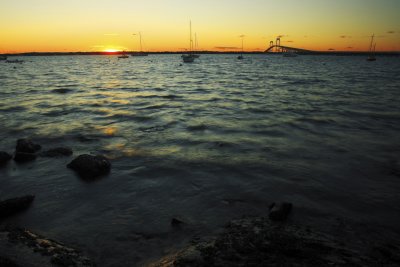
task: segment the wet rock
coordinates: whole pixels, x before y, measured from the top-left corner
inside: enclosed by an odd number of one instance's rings
[[[4,227],[0,227],[0,266],[3,267],[1,264],[2,257],[14,264],[9,266],[28,266],[53,267],[55,266],[94,267],[95,263],[88,258],[81,254],[78,250],[68,247],[61,243],[33,233],[28,230],[11,226],[6,226]]]
[[[11,155],[6,152],[0,151],[0,166],[5,165],[12,157]]]
[[[30,153],[34,153],[40,150],[41,148],[41,146],[32,142],[30,139],[18,139],[17,142],[16,148],[16,152]]]
[[[100,155],[96,156],[85,154],[79,156],[69,163],[67,167],[72,169],[76,172],[83,178],[89,179],[96,178],[100,176],[105,175],[109,173],[111,169],[111,164],[106,157]]]
[[[270,207],[269,218],[274,221],[282,221],[286,220],[288,216],[291,211],[293,205],[290,203],[282,202],[284,203],[277,203],[279,204],[273,203]]]
[[[30,195],[26,195],[26,196],[5,200],[0,202],[0,218],[4,218],[10,216],[14,214],[22,211],[28,208],[33,201],[35,197],[36,196]]]
[[[181,220],[176,218],[172,218],[171,222],[171,226],[175,227],[179,227],[183,224],[185,223]]]
[[[193,243],[181,251],[170,254],[159,261],[148,265],[154,267],[181,267],[194,266],[198,267],[215,266],[230,266],[234,267],[253,266],[372,266],[374,265],[363,264],[364,258],[358,253],[353,251],[346,247],[335,242],[334,238],[317,232],[307,231],[303,228],[298,226],[289,224],[284,227],[273,223],[266,218],[258,217],[231,221],[226,227],[224,231],[210,240],[204,240]]]
[[[56,147],[58,148],[49,149],[51,150],[44,151],[40,153],[40,156],[45,157],[58,157],[67,156],[71,156],[73,153],[72,149],[65,147]]]
[[[33,153],[17,152],[16,153],[14,157],[14,161],[21,163],[27,162],[35,160],[37,156]]]

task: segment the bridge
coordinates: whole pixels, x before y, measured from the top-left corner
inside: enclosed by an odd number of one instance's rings
[[[293,52],[303,54],[307,54],[316,53],[315,51],[298,48],[286,46],[281,45],[280,37],[278,37],[277,39],[276,37],[275,45],[273,41],[270,41],[270,43],[269,48],[264,51],[266,53],[276,52],[280,53],[289,52]]]

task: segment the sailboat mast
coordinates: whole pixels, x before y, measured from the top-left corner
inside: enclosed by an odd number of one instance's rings
[[[194,50],[197,51],[198,44],[197,43],[197,33],[195,33],[195,37]]]
[[[371,41],[369,51],[372,52],[372,48],[374,39],[374,33],[371,37]]]
[[[142,41],[141,32],[139,32],[140,44],[140,52],[144,51],[142,49]]]
[[[190,47],[189,45],[190,53],[193,49],[193,45],[192,34],[192,24],[190,19]]]

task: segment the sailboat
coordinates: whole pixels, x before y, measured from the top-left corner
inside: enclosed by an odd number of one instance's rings
[[[148,56],[148,53],[144,52],[142,48],[142,39],[141,32],[139,32],[139,37],[140,51],[138,52],[134,52],[130,55],[135,56]]]
[[[129,58],[129,57],[124,50],[121,55],[118,56],[119,59],[125,58]]]
[[[242,40],[241,54],[236,58],[239,60],[243,60],[243,41],[244,43],[243,39],[244,41],[244,36],[242,35],[240,36]]]
[[[369,53],[370,53],[367,59],[367,61],[376,61],[375,53],[376,43],[374,43],[374,35],[371,36],[371,41],[369,49]]]
[[[184,54],[181,56],[184,63],[193,63],[195,58],[196,58],[193,53],[193,42],[192,35],[191,20],[190,23],[190,37],[189,48],[189,52],[186,54]]]
[[[195,32],[195,37],[194,48],[195,52],[198,52],[198,44],[197,35]],[[201,56],[197,54],[193,54],[194,59],[195,58],[199,58]]]

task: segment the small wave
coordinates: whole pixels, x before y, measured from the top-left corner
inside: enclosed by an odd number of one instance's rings
[[[262,136],[277,137],[282,137],[286,136],[286,133],[284,131],[278,130],[258,130],[254,131],[255,134],[264,135]]]
[[[55,89],[51,91],[54,93],[64,94],[69,93],[74,91],[73,89],[63,88],[58,88],[60,89]]]
[[[208,142],[204,143],[207,144],[205,145],[211,148],[230,148],[237,147],[237,144],[231,142],[223,141],[215,141],[213,142]]]
[[[140,110],[147,110],[158,109],[169,108],[172,106],[165,104],[153,104],[155,105],[150,105],[139,108],[137,109]]]
[[[78,87],[79,85],[80,84],[72,83],[68,83],[64,84],[65,83],[58,85],[55,86],[59,88],[72,87]]]
[[[249,108],[245,110],[248,111],[252,113],[261,114],[265,114],[269,113],[269,111],[263,108]]]
[[[290,80],[285,82],[286,85],[308,85],[317,84],[325,82],[325,81],[320,79],[314,78],[316,79],[296,79]]]
[[[191,125],[187,126],[187,130],[192,131],[203,131],[208,129],[208,126],[204,124],[198,124],[196,125]]]
[[[333,119],[331,118],[327,118],[309,117],[306,117],[298,119],[298,121],[307,123],[318,124],[334,124],[337,122]]]
[[[183,97],[176,95],[163,95],[165,96],[160,96],[161,98],[168,99],[179,99]]]
[[[149,132],[147,133],[154,132],[159,132],[163,131],[168,127],[161,125],[157,126],[148,127],[144,128],[144,127],[138,129],[143,132]]]
[[[70,114],[82,112],[83,110],[79,108],[64,108],[67,106],[58,106],[62,108],[63,109],[51,110],[47,112],[43,113],[42,114],[42,115],[50,117],[55,117],[62,116]]]
[[[149,116],[144,116],[129,114],[115,114],[104,118],[109,119],[116,119],[122,121],[131,120],[139,122],[144,122],[153,120],[153,118]]]
[[[48,117],[57,117],[69,114],[71,112],[68,110],[54,110],[56,111],[51,111],[44,113],[41,114]]]
[[[0,112],[19,112],[26,111],[27,109],[27,108],[20,106],[13,106],[15,107],[1,108],[0,107]]]

